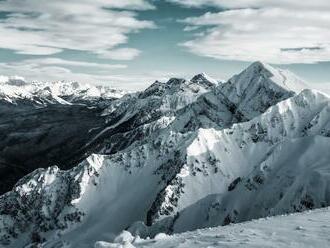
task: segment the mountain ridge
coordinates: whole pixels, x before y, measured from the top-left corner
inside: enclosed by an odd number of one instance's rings
[[[121,97],[128,92],[114,89],[110,87],[99,85],[91,85],[84,83],[59,81],[57,82],[44,82],[40,81],[28,82],[23,78],[18,76],[10,77],[0,76],[0,99],[4,100],[10,103],[14,103],[18,100],[28,100],[39,105],[56,103],[65,104],[70,104],[90,99],[115,99]]]
[[[330,197],[322,193],[327,184],[316,186],[307,182],[313,182],[316,170],[327,171],[330,158],[325,157],[322,164],[315,163],[328,145],[330,134],[329,97],[313,90],[307,89],[298,93],[280,86],[281,81],[274,75],[276,70],[257,62],[227,82],[219,84],[208,80],[206,75],[197,75],[190,80],[172,79],[165,83],[156,82],[144,91],[126,95],[121,98],[110,101],[102,111],[105,125],[96,132],[92,140],[101,146],[75,167],[65,171],[53,167],[37,170],[21,179],[11,191],[0,197],[0,242],[12,247],[30,243],[56,242],[60,240],[74,246],[91,245],[111,233],[118,233],[127,228],[133,233],[144,237],[153,236],[160,232],[173,233],[242,221],[264,216],[313,208],[330,204]],[[299,192],[299,187],[318,191],[321,195],[316,200],[311,193],[290,195],[284,187],[293,180],[297,180],[298,188],[291,188],[295,192]],[[259,205],[259,211],[249,212],[250,206],[238,199],[254,193],[261,197],[254,203]],[[306,163],[301,162],[299,152],[305,147],[311,150]],[[290,152],[298,154],[291,159],[292,170],[279,160],[290,156]],[[274,198],[266,188],[268,182],[270,186],[279,185]],[[297,177],[315,167],[315,173],[304,174],[305,183]],[[275,208],[281,194],[286,199],[280,208]],[[277,176],[283,179],[283,183],[276,181]],[[262,204],[262,199],[268,199],[266,204]],[[322,183],[327,177],[326,173],[322,178]],[[285,149],[280,149],[282,142]]]

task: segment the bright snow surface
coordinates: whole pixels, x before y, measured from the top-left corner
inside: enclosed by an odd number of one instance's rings
[[[281,247],[310,248],[312,247],[325,248],[330,246],[330,238],[329,234],[330,228],[330,208],[322,209],[284,216],[279,216],[255,220],[238,224],[232,224],[224,227],[208,228],[169,236],[165,234],[159,234],[153,239],[141,239],[138,237],[134,237],[125,231],[115,238],[114,243],[100,241],[95,243],[95,248],[116,248],[148,247],[167,248],[178,247],[183,248],[206,247],[210,248],[215,247],[228,248],[232,247],[235,248],[239,247],[250,248],[277,248]]]
[[[74,82],[66,82],[62,81],[54,82],[27,82],[21,77],[6,77],[0,75],[0,100],[4,100],[8,102],[14,102],[18,99],[28,99],[36,101],[35,97],[36,98],[47,99],[47,102],[52,103],[69,104],[71,103],[67,101],[63,98],[70,96],[81,99],[98,98],[119,98],[123,96],[126,92],[108,87],[99,85],[99,86]]]

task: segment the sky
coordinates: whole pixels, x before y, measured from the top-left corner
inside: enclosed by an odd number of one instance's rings
[[[123,89],[138,90],[145,88],[156,80],[166,80],[171,77],[180,77],[189,78],[198,73],[203,72],[218,80],[225,80],[234,74],[238,73],[254,61],[261,61],[290,70],[306,81],[317,84],[330,83],[330,1],[326,0],[303,1],[299,0],[53,0],[0,0],[0,75],[11,76],[21,76],[28,80],[56,81],[61,80],[104,84]]]

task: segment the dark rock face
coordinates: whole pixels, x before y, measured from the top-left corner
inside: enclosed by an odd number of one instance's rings
[[[237,184],[241,182],[242,178],[241,180],[241,177],[239,177],[235,179],[228,187],[228,191],[232,191],[236,188]]]
[[[20,100],[17,104],[1,103],[0,108],[0,195],[9,191],[20,178],[38,168],[45,168],[50,166],[57,165],[62,169],[66,169],[71,168],[86,157],[97,148],[97,142],[92,142],[94,138],[103,128],[105,124],[104,117],[101,116],[102,108],[83,105],[71,105],[55,104],[35,106],[28,102]]]

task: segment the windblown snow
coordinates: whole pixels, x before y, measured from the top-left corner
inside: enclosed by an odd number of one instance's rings
[[[195,231],[172,235],[170,236],[163,233],[158,234],[152,239],[142,239],[138,236],[134,236],[125,230],[115,238],[113,242],[99,241],[95,243],[94,247],[97,248],[141,247],[148,248],[154,247],[161,248],[180,247],[184,248],[207,247],[218,247],[235,248],[239,247],[246,248],[302,247],[300,248],[321,247],[329,247],[330,210],[327,208],[297,214],[285,215],[262,219],[221,227],[202,229]]]
[[[22,178],[10,191],[0,197],[0,244],[9,247],[20,247],[38,245],[42,247],[145,247],[176,247],[179,243],[184,247],[283,247],[315,244],[325,248],[330,242],[326,235],[330,228],[326,223],[329,213],[327,209],[314,212],[253,221],[254,219],[305,211],[330,206],[330,97],[319,91],[310,89],[305,83],[290,72],[257,62],[222,84],[202,73],[189,80],[174,78],[165,83],[157,81],[144,91],[130,94],[103,103],[102,117],[105,122],[94,130],[83,151],[87,154],[78,164],[74,164],[67,170],[61,170],[59,165],[38,169]],[[232,224],[250,221],[243,224]]]

